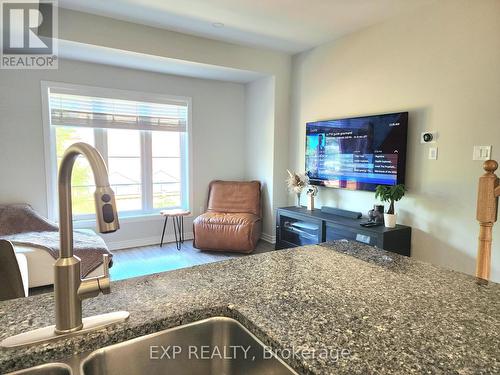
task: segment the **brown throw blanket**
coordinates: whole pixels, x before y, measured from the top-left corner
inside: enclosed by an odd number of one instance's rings
[[[0,239],[9,240],[14,244],[31,246],[46,250],[56,260],[59,255],[59,233],[57,225],[50,222],[38,214],[28,204],[16,204],[14,205],[0,205]],[[103,240],[91,230],[75,230],[73,235],[74,249],[74,254],[81,259],[81,273],[83,278],[102,264],[102,255],[105,254],[112,256]]]

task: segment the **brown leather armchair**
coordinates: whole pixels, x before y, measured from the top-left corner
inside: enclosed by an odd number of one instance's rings
[[[194,237],[193,246],[201,250],[230,251],[249,253],[254,250],[261,235],[262,228],[261,201],[261,185],[259,181],[244,182],[224,181],[212,181],[209,186],[208,211],[197,217],[193,223],[193,229]]]

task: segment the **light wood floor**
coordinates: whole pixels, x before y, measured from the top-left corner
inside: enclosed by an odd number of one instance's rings
[[[203,251],[193,248],[191,240],[186,240],[180,250],[176,249],[175,243],[165,243],[162,248],[158,245],[133,248],[113,251],[113,265],[110,270],[111,280],[115,281],[135,277],[189,267],[196,265],[220,261],[237,257],[248,256],[247,254],[234,253],[228,252],[213,252]],[[261,240],[258,244],[256,249],[252,254],[262,253],[274,250],[274,245]],[[44,286],[30,289],[30,295],[34,295],[53,291],[53,286]]]
[[[191,240],[185,242],[180,250],[176,249],[175,243],[170,243],[164,244],[162,248],[158,245],[119,250],[113,251],[113,266],[110,270],[111,280],[118,280],[188,267],[196,265],[220,261],[232,258],[249,255],[229,252],[213,252],[203,251],[193,248]],[[274,245],[261,240],[258,244],[256,249],[252,254],[268,252],[274,250]]]

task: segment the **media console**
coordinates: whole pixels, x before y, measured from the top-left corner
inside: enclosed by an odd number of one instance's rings
[[[310,211],[303,207],[286,207],[277,209],[276,226],[276,249],[281,249],[344,239],[353,240],[375,246],[379,248],[410,257],[411,239],[411,227],[398,225],[394,228],[387,228],[383,226],[366,228],[360,226],[359,224],[367,219],[348,218],[323,212],[319,209]]]

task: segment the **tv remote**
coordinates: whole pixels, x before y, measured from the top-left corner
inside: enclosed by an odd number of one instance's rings
[[[361,226],[366,227],[375,227],[383,225],[381,224],[383,223],[371,222],[363,222],[365,223],[360,223]]]

